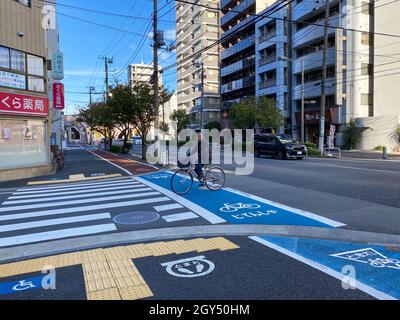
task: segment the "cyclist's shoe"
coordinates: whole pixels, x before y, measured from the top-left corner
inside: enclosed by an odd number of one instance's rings
[[[206,185],[204,176],[203,178],[199,178],[199,189],[201,190],[205,189]]]

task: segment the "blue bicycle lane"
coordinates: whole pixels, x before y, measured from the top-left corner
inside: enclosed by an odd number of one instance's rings
[[[400,299],[400,254],[383,247],[362,245],[354,243],[325,240],[270,236],[250,237],[261,244],[304,263],[342,281],[343,287],[347,289],[354,287],[365,292],[378,299]],[[343,227],[345,224],[305,211],[293,208],[233,189],[228,188],[215,192],[199,190],[197,181],[195,181],[192,190],[184,196],[177,196],[171,192],[170,187],[172,172],[165,171],[144,175],[137,179],[166,194],[174,197],[176,201],[186,204],[190,203],[196,212],[211,223],[285,225],[333,228]]]

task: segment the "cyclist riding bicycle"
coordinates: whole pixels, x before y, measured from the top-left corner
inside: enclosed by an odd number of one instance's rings
[[[205,153],[208,149],[209,155],[209,159],[211,159],[211,153],[210,146],[208,142],[209,141],[204,140],[204,136],[199,128],[197,131],[196,129],[197,147],[197,160],[194,166],[194,170],[198,178],[199,182],[199,187],[203,187],[205,184],[205,179],[204,175],[203,170],[204,165],[210,163],[202,160],[202,153],[205,157]],[[187,154],[189,157],[193,152],[193,150],[189,150]]]

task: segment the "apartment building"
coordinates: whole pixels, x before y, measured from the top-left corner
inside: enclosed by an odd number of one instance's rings
[[[216,42],[219,38],[220,31],[219,24],[219,19],[218,0],[197,0],[193,4],[177,3],[176,12],[177,34],[177,47],[176,51],[178,67],[177,68],[177,90],[178,108],[186,110],[190,117],[191,128],[199,128],[201,116],[200,114],[203,103],[203,125],[213,121],[219,121],[220,107],[219,55],[220,47],[217,45],[208,49],[204,49]],[[202,74],[204,74],[204,87],[202,87]]]
[[[256,92],[255,69],[256,61],[255,42],[256,44],[255,26],[257,19],[257,14],[274,2],[271,0],[220,0],[220,6],[222,13],[220,23],[222,29],[221,40],[222,49],[220,58],[221,60],[221,92],[222,104],[221,106],[223,127],[230,127],[229,115],[229,111],[232,105],[244,98],[254,96]]]
[[[0,5],[0,180],[7,180],[31,177],[37,175],[47,174],[52,171],[49,142],[50,124],[46,69],[47,61],[45,30],[42,26],[42,11],[43,2],[36,0],[1,0]]]
[[[398,75],[393,74],[388,77],[383,74],[400,62],[392,53],[400,51],[399,44],[392,38],[373,34],[379,29],[393,34],[395,20],[399,12],[397,3],[389,4],[375,8],[374,2],[364,1],[330,0],[329,25],[328,31],[325,136],[328,136],[332,124],[336,131],[335,144],[341,146],[343,139],[343,133],[351,118],[358,119],[364,136],[358,148],[371,149],[381,144],[393,149],[397,146],[395,139],[395,129],[399,124],[399,108],[394,97],[399,85]],[[298,0],[273,14],[271,18],[258,21],[256,27],[257,83],[257,95],[273,97],[285,116],[286,120],[285,130],[300,138],[302,95],[304,91],[304,109],[305,141],[318,143],[320,115],[322,69],[323,63],[323,48],[325,1],[305,0]],[[304,87],[302,87],[302,74],[304,70]],[[379,74],[380,66],[387,69]]]
[[[151,77],[153,76],[154,72],[154,68],[153,64],[146,64],[143,63],[139,64],[133,64],[129,65],[128,70],[128,82],[131,87],[134,83],[141,83],[150,84]],[[162,67],[160,66],[158,67],[159,77],[159,86],[163,86]]]

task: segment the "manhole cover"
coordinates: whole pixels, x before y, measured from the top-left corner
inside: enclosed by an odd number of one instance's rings
[[[128,225],[132,225],[150,223],[158,219],[159,219],[160,215],[155,212],[137,211],[139,212],[133,212],[125,213],[115,216],[113,219],[114,222],[119,224]]]

